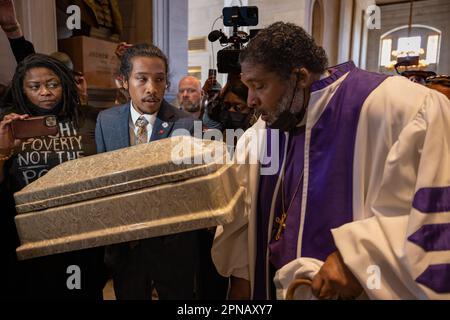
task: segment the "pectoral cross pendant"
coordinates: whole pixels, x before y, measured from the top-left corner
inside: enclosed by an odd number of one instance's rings
[[[274,239],[278,241],[280,239],[283,232],[286,227],[286,222],[287,215],[284,211],[281,216],[281,218],[279,217],[276,218],[275,221],[278,225],[278,229],[276,234]]]

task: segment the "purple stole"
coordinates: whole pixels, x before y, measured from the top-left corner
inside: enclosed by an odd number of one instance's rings
[[[315,258],[323,261],[336,249],[330,229],[336,228],[353,220],[352,198],[353,194],[353,162],[356,134],[361,108],[368,95],[384,81],[387,76],[368,72],[356,68],[352,61],[332,68],[333,74],[327,78],[313,83],[311,92],[323,89],[348,72],[347,78],[342,82],[311,131],[309,174],[306,209],[302,238],[301,256]],[[299,232],[300,227],[303,186],[301,182],[292,204],[287,213],[286,227],[279,241],[273,240],[279,224],[274,222],[269,240],[268,229],[272,199],[280,173],[281,167],[276,175],[268,176],[260,175],[257,216],[257,248],[255,278],[254,299],[268,299],[266,286],[267,268],[265,261],[266,253],[269,249],[269,260],[273,267],[277,270],[297,257]],[[304,131],[298,129],[290,133],[287,154],[285,181],[285,209],[289,206],[304,167],[304,150],[305,140]],[[281,216],[281,185],[275,203],[274,218]],[[279,150],[280,164],[282,163],[286,136],[280,132]],[[267,146],[269,158],[271,129],[267,129]]]

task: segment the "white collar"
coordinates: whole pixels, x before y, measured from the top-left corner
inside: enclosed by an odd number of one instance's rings
[[[130,101],[130,111],[132,124],[135,125],[136,123],[136,122],[141,115],[143,115],[149,123],[149,124],[154,125],[156,118],[157,112],[156,112],[152,114],[142,114],[136,110],[134,106],[132,101]]]

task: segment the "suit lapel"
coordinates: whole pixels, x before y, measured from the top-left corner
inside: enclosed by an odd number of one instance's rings
[[[176,115],[170,109],[170,107],[164,100],[157,115],[154,125],[150,141],[155,141],[169,137],[173,126],[176,119]]]
[[[119,117],[117,123],[117,130],[113,130],[115,138],[117,145],[118,148],[125,148],[130,146],[130,136],[129,127],[130,109],[130,105],[128,102],[119,112]]]

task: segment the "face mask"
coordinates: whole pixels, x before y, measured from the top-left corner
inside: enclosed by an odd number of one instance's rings
[[[301,110],[298,112],[294,113],[291,111],[292,105],[294,101],[297,90],[295,86],[294,91],[289,107],[285,110],[281,112],[277,118],[268,128],[277,129],[286,132],[290,131],[296,128],[296,127],[303,119],[306,113],[309,100],[310,99],[306,99],[307,95],[304,89],[304,103]]]
[[[232,129],[240,129],[238,128],[245,130],[249,128],[250,126],[250,120],[252,115],[251,113],[247,114],[245,114],[238,112],[232,112],[226,111],[228,115],[227,124],[229,124],[225,127]]]
[[[279,129],[279,130],[287,132],[293,130],[303,119],[305,115],[307,108],[303,107],[301,111],[297,113],[293,113],[289,110],[286,110],[282,112],[274,122],[269,127],[273,129]]]

